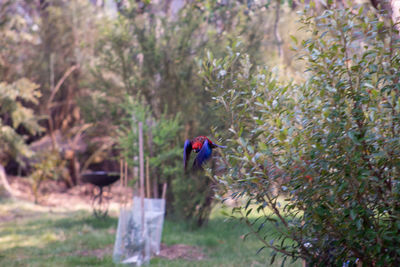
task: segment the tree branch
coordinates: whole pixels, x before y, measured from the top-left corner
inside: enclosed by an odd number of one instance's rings
[[[58,82],[54,88],[53,88],[50,96],[47,102],[46,106],[48,114],[49,130],[52,142],[52,147],[54,151],[56,147],[56,141],[54,135],[54,128],[53,121],[51,115],[51,104],[56,94],[59,90],[66,79],[70,76],[73,71],[79,68],[79,65],[73,65],[66,71],[62,77]]]

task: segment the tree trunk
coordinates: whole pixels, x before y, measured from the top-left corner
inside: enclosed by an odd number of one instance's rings
[[[15,195],[13,190],[9,184],[6,177],[6,173],[4,167],[0,164],[0,197],[4,196],[7,198],[13,198]],[[1,188],[4,188],[4,191],[6,193],[1,192],[3,189]]]
[[[279,25],[280,13],[281,2],[282,1],[278,0],[276,2],[275,16],[275,20],[273,30],[275,38],[277,44],[278,54],[280,58],[283,58],[284,54],[282,46],[282,39],[279,33],[278,26]]]
[[[396,24],[396,29],[399,30],[399,25],[397,24],[400,20],[400,1],[391,0],[391,4],[392,16],[391,15],[394,24]]]
[[[393,23],[396,24],[396,29],[399,30],[400,28],[398,24],[397,24],[400,20],[400,1],[396,0],[370,0],[372,5],[377,9],[380,10],[384,10],[387,12],[387,16],[391,19],[392,19]]]

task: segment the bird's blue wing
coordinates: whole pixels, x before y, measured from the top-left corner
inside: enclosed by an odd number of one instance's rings
[[[193,165],[193,169],[201,169],[203,164],[210,158],[212,153],[212,149],[209,144],[208,140],[205,140],[203,144],[201,149],[195,159]]]
[[[192,145],[190,141],[188,140],[186,140],[184,146],[183,157],[184,167],[185,171],[187,168],[187,164],[189,160],[191,151],[192,151]]]
[[[227,148],[227,146],[225,146],[214,144],[216,147],[223,148]]]

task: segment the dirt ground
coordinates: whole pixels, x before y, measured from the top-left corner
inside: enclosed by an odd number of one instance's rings
[[[163,258],[170,260],[182,259],[190,261],[196,261],[206,259],[206,255],[202,251],[202,250],[197,247],[183,244],[177,244],[169,246],[161,243],[160,252],[156,257]],[[113,246],[107,246],[106,248],[100,249],[80,251],[75,252],[74,255],[85,256],[93,256],[102,259],[106,255],[111,255],[113,252]]]
[[[68,189],[63,183],[55,181],[47,181],[40,186],[41,193],[38,201],[40,205],[48,207],[55,207],[75,210],[80,208],[87,209],[91,208],[91,201],[94,193],[98,193],[98,188],[90,184],[82,184]],[[32,202],[34,201],[34,199],[30,181],[28,179],[14,176],[8,176],[8,181],[15,192],[15,196],[19,199]],[[103,195],[104,197],[109,199],[110,206],[122,203],[131,198],[132,194],[131,189],[121,187],[118,181],[109,187],[105,187]]]
[[[90,184],[82,184],[68,189],[62,184],[55,181],[48,181],[40,187],[41,193],[37,204],[44,210],[51,212],[57,210],[68,211],[72,211],[80,209],[88,210],[92,210],[92,202],[93,194],[98,192],[98,188]],[[198,247],[181,244],[177,244],[169,246],[161,243],[161,249],[158,257],[165,258],[170,260],[179,259],[183,259],[193,261],[205,259],[206,255]],[[109,209],[114,211],[114,215],[118,216],[117,212],[122,203],[129,203],[129,200],[132,199],[133,193],[130,188],[123,188],[118,181],[110,187],[106,187],[103,194],[109,201]],[[15,176],[8,176],[7,178],[15,194],[15,198],[34,203],[34,198],[30,182],[28,179]],[[31,218],[37,214],[36,212],[30,212],[25,209],[22,213],[15,209],[12,213],[0,214],[0,223],[5,223],[24,218]],[[109,246],[105,248],[87,251],[77,251],[74,253],[84,256],[93,256],[101,258],[105,255],[112,254],[113,246]]]
[[[157,256],[171,260],[176,259],[195,260],[202,260],[206,258],[206,256],[199,248],[192,246],[181,244],[177,244],[170,246],[166,246],[165,244],[161,244],[161,247],[160,254]]]

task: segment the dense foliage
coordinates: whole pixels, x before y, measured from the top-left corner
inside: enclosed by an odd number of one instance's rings
[[[97,47],[97,60],[93,72],[92,93],[85,96],[85,104],[82,108],[86,119],[97,124],[117,126],[120,130],[119,145],[132,167],[138,163],[131,160],[138,157],[137,140],[137,125],[139,121],[143,122],[145,135],[145,153],[150,159],[150,171],[152,179],[158,182],[168,182],[168,208],[169,214],[179,215],[187,219],[194,219],[200,225],[206,221],[211,209],[213,191],[210,187],[210,182],[203,174],[183,175],[182,150],[184,140],[202,134],[208,134],[211,124],[221,124],[219,117],[213,115],[213,110],[210,106],[210,94],[204,91],[202,81],[197,74],[199,70],[198,59],[203,57],[207,48],[219,55],[225,53],[223,47],[228,44],[235,35],[241,35],[254,58],[262,53],[257,50],[263,37],[262,29],[255,25],[264,20],[262,16],[251,17],[243,12],[248,8],[240,3],[232,3],[225,6],[210,0],[205,3],[190,3],[177,10],[165,8],[155,5],[129,1],[118,4],[118,17],[103,27]],[[157,186],[153,186],[154,195],[158,195]],[[110,132],[115,130],[110,126]],[[232,13],[226,15],[228,10]]]
[[[124,123],[120,125],[118,143],[124,157],[132,166],[138,167],[138,162],[137,158],[139,154],[139,137],[138,126],[139,122],[143,122],[144,150],[144,157],[148,160],[151,167],[149,174],[153,182],[155,189],[152,184],[154,197],[159,197],[158,188],[158,183],[163,183],[170,182],[178,176],[182,176],[181,159],[181,150],[178,137],[181,130],[181,115],[178,113],[174,118],[168,118],[164,112],[158,120],[153,116],[149,108],[144,105],[143,102],[128,96],[126,101],[122,106],[128,116],[126,118]]]
[[[20,164],[24,164],[22,159],[32,156],[33,152],[29,148],[26,143],[29,136],[35,135],[43,130],[38,123],[39,118],[34,112],[33,107],[38,105],[41,94],[39,86],[28,79],[17,75],[12,69],[10,65],[17,57],[16,51],[19,44],[29,43],[32,39],[28,31],[23,35],[20,33],[26,31],[26,23],[25,19],[17,14],[12,16],[7,13],[10,3],[5,2],[0,8],[0,165],[5,165],[12,160],[17,160]]]
[[[4,82],[0,82],[0,164],[6,164],[9,159],[12,158],[17,160],[23,165],[22,157],[31,157],[33,153],[26,144],[26,138],[28,134],[36,134],[42,130],[38,123],[38,117],[34,115],[33,109],[24,106],[23,102],[38,104],[38,98],[41,96],[37,85],[26,79],[20,79],[10,84]],[[18,128],[22,131],[17,132]]]
[[[114,125],[119,125],[119,146],[132,167],[138,165],[138,123],[142,122],[144,126],[145,157],[149,157],[153,197],[160,197],[159,184],[168,183],[168,210],[170,214],[181,214],[187,202],[174,193],[179,184],[173,181],[186,179],[183,175],[180,140],[199,127],[204,114],[196,118],[189,114],[201,114],[200,110],[205,104],[205,94],[201,89],[201,83],[196,74],[195,56],[197,51],[203,49],[204,43],[201,37],[197,38],[201,13],[189,6],[180,11],[176,19],[160,16],[153,10],[153,6],[147,5],[140,9],[136,4],[119,6],[119,14],[117,19],[111,24],[104,28],[102,37],[98,44],[99,59],[94,72],[94,92],[89,103],[93,104],[97,113],[93,118],[107,120]],[[187,192],[195,192],[199,195],[203,195],[194,189],[186,188]],[[93,101],[95,97],[101,101]],[[206,128],[205,124],[202,129]]]
[[[346,261],[354,265],[357,258],[366,266],[398,266],[400,261],[399,244],[400,223],[399,136],[400,103],[398,82],[400,60],[398,34],[391,25],[385,24],[376,14],[354,9],[328,10],[317,16],[305,13],[302,18],[303,28],[311,34],[309,39],[300,42],[299,56],[307,63],[306,82],[298,85],[278,82],[275,72],[267,68],[252,65],[246,56],[233,47],[229,56],[222,59],[208,58],[203,73],[208,89],[212,91],[226,118],[229,134],[224,133],[229,149],[221,159],[226,168],[226,174],[214,177],[237,199],[243,197],[250,198],[246,204],[233,210],[233,214],[248,224],[265,246],[294,259],[300,257],[307,260],[307,264],[319,266],[342,266]],[[274,222],[279,235],[273,237],[262,229],[267,220]],[[251,212],[259,214],[259,219],[251,220],[248,216]]]

